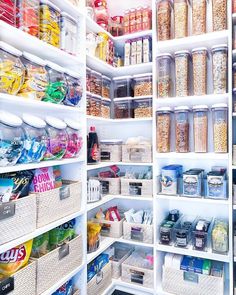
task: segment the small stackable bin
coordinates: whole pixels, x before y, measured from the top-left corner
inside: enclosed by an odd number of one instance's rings
[[[133,162],[137,162],[148,163],[152,162],[152,145],[150,144],[139,144],[135,145],[124,144],[122,147],[122,162],[128,162],[126,163]]]
[[[18,199],[18,200],[0,204],[0,233],[1,231],[0,240],[0,244],[2,245],[12,240],[16,239],[20,237],[28,234],[36,230],[36,200],[35,195],[32,195]]]
[[[195,218],[192,216],[183,215],[176,223],[176,224],[173,229],[174,241],[175,248],[176,247],[184,248],[188,248],[188,247],[191,242],[191,238],[193,227],[193,226],[195,223]]]
[[[120,162],[122,158],[122,140],[102,140],[100,141],[100,145],[101,161],[104,162],[110,162],[108,161],[115,162]]]
[[[154,243],[153,242],[153,225],[141,224],[133,223],[129,223],[126,221],[124,221],[123,226],[123,238],[127,240],[132,240],[150,244]]]
[[[111,285],[112,281],[112,273],[111,262],[110,262],[107,264],[88,282],[87,287],[87,295],[100,295]]]
[[[102,226],[101,233],[102,237],[103,236],[114,238],[119,238],[122,236],[123,232],[123,226],[124,218],[123,218],[119,221],[110,221],[103,219],[97,219],[95,218],[91,220],[94,221],[92,222],[98,223]]]
[[[119,177],[115,178],[106,178],[100,177],[97,179],[99,179],[101,186],[102,194],[105,195],[120,195],[121,189],[121,181]]]
[[[211,240],[211,234],[213,223],[211,218],[203,217],[197,217],[194,224],[192,234],[192,241],[193,249],[195,250],[202,251],[206,251],[210,248]],[[203,224],[203,220],[208,226],[207,227]],[[201,229],[202,227],[202,231]]]
[[[80,211],[81,207],[82,191],[82,186],[81,182],[75,182],[63,180],[63,187],[41,193],[36,193],[37,205],[37,226],[38,228],[46,225],[52,222],[60,219],[66,216],[74,213]]]
[[[75,238],[45,255],[35,260],[37,263],[37,294],[41,294],[57,282],[63,277],[69,274],[81,265],[83,260],[83,240],[81,234]]]
[[[127,179],[123,177],[121,177],[121,195],[127,195],[145,197],[152,197],[153,193],[153,180],[151,179]]]

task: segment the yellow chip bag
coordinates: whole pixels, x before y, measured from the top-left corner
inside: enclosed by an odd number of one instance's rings
[[[0,278],[12,276],[15,273],[20,269],[27,265],[29,258],[31,253],[33,240],[24,243],[3,253],[0,254]]]

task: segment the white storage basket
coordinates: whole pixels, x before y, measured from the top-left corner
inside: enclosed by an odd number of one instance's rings
[[[112,282],[111,269],[111,262],[109,262],[109,263],[105,265],[99,273],[88,282],[87,287],[87,295],[100,295],[110,286]]]
[[[122,148],[122,162],[137,162],[148,163],[152,162],[152,148],[151,144],[140,144],[138,145],[123,145]]]
[[[220,295],[224,294],[224,277],[217,277],[200,274],[190,273],[189,279],[188,276],[189,273],[184,271],[168,267],[163,266],[163,270],[162,283],[163,290],[169,293],[179,295]]]
[[[121,185],[120,178],[99,178],[100,184],[101,182],[102,191],[103,195],[120,195],[121,189]]]
[[[83,256],[83,243],[82,236],[80,235],[69,242],[36,260],[37,262],[37,294],[41,294],[49,288],[63,277],[69,274],[78,267],[82,264]]]
[[[46,225],[52,222],[60,219],[66,216],[74,213],[80,211],[81,207],[82,191],[82,186],[80,182],[63,181],[63,187],[41,193],[36,193],[37,199],[37,226],[38,228]]]
[[[115,245],[115,256],[116,260],[111,260],[112,268],[112,278],[117,279],[121,277],[121,267],[123,262],[129,257],[133,250],[132,248],[122,247],[116,247]]]
[[[127,179],[122,177],[121,180],[121,195],[130,195],[144,197],[152,197],[153,193],[153,180],[141,179]]]
[[[92,221],[98,223],[102,225],[101,234],[103,236],[114,238],[120,238],[123,234],[123,225],[124,219],[122,219],[119,221],[109,221],[101,219],[92,219]]]
[[[123,238],[129,240],[133,240],[146,243],[152,244],[153,242],[153,225],[129,223],[125,221],[123,223]]]
[[[31,195],[26,197],[21,198],[13,202],[7,203],[2,203],[0,206],[0,211],[1,215],[0,222],[0,243],[1,245],[15,239],[30,233],[36,230],[36,200],[35,195]]]

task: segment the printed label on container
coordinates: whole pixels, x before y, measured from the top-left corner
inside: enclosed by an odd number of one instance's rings
[[[70,197],[70,187],[68,186],[64,186],[59,189],[60,200],[62,200],[66,199]]]
[[[142,183],[138,183],[139,182],[135,183],[129,183],[129,194],[132,195],[141,195],[142,193]]]
[[[10,277],[4,280],[5,281],[0,282],[0,295],[4,295],[8,294],[14,290],[14,278],[12,277]]]
[[[132,240],[143,241],[144,237],[143,238],[143,233],[142,228],[136,227],[132,227],[131,230],[131,238]]]
[[[10,202],[6,203],[0,204],[0,220],[6,219],[15,215],[15,210],[16,204],[13,202]]]
[[[66,244],[62,245],[59,249],[59,260],[61,260],[67,256],[68,256],[70,252],[69,245],[70,244]]]
[[[183,276],[184,281],[192,282],[193,283],[197,283],[197,285],[199,281],[199,277],[198,274],[197,274],[193,272],[185,272],[184,271]]]
[[[137,283],[138,284],[143,285],[144,281],[144,272],[137,271],[133,270],[130,270],[131,276],[131,282]]]

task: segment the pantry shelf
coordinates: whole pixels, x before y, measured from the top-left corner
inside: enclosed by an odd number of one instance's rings
[[[118,242],[131,245],[145,247],[153,248],[154,246],[153,244],[145,243],[133,240],[131,240],[123,239],[122,237],[118,239],[115,239],[116,242]]]
[[[106,237],[102,237],[100,244],[100,246],[97,251],[93,252],[89,254],[87,254],[87,264],[89,263],[104,251],[113,244],[116,240],[113,238]]]
[[[87,116],[87,118],[89,121],[93,121],[97,123],[96,124],[109,122],[110,123],[115,124],[132,123],[130,124],[134,123],[134,124],[138,122],[152,122],[152,118],[139,118],[121,119],[113,119],[97,117],[91,116]]]
[[[158,159],[162,159],[166,158],[171,159],[199,159],[204,160],[212,159],[227,160],[229,159],[229,155],[226,153],[211,153],[213,152],[205,153],[196,153],[192,152],[186,153],[181,153],[171,152],[169,153],[156,153],[156,158]]]
[[[151,166],[154,164],[152,163],[145,163],[141,162],[137,163],[133,162],[129,163],[121,162],[104,162],[94,165],[87,165],[87,171],[92,170],[98,169],[111,166],[115,165],[120,166],[118,165],[123,166]]]
[[[125,282],[120,279],[113,279],[113,285],[115,285],[120,291],[127,292],[135,292],[136,295],[143,295],[154,294],[155,292],[155,290],[151,288],[143,287],[143,286],[130,283]]]
[[[106,33],[110,39],[114,41],[114,37],[108,32],[94,21],[93,19],[88,16],[86,18],[86,24],[87,32],[91,32],[98,33],[103,32],[101,33]]]
[[[51,0],[51,2],[61,9],[61,10],[66,12],[70,15],[76,18],[77,17],[85,17],[86,13],[85,9],[82,7],[77,7],[70,2],[71,1],[66,0],[60,1],[62,0]]]

